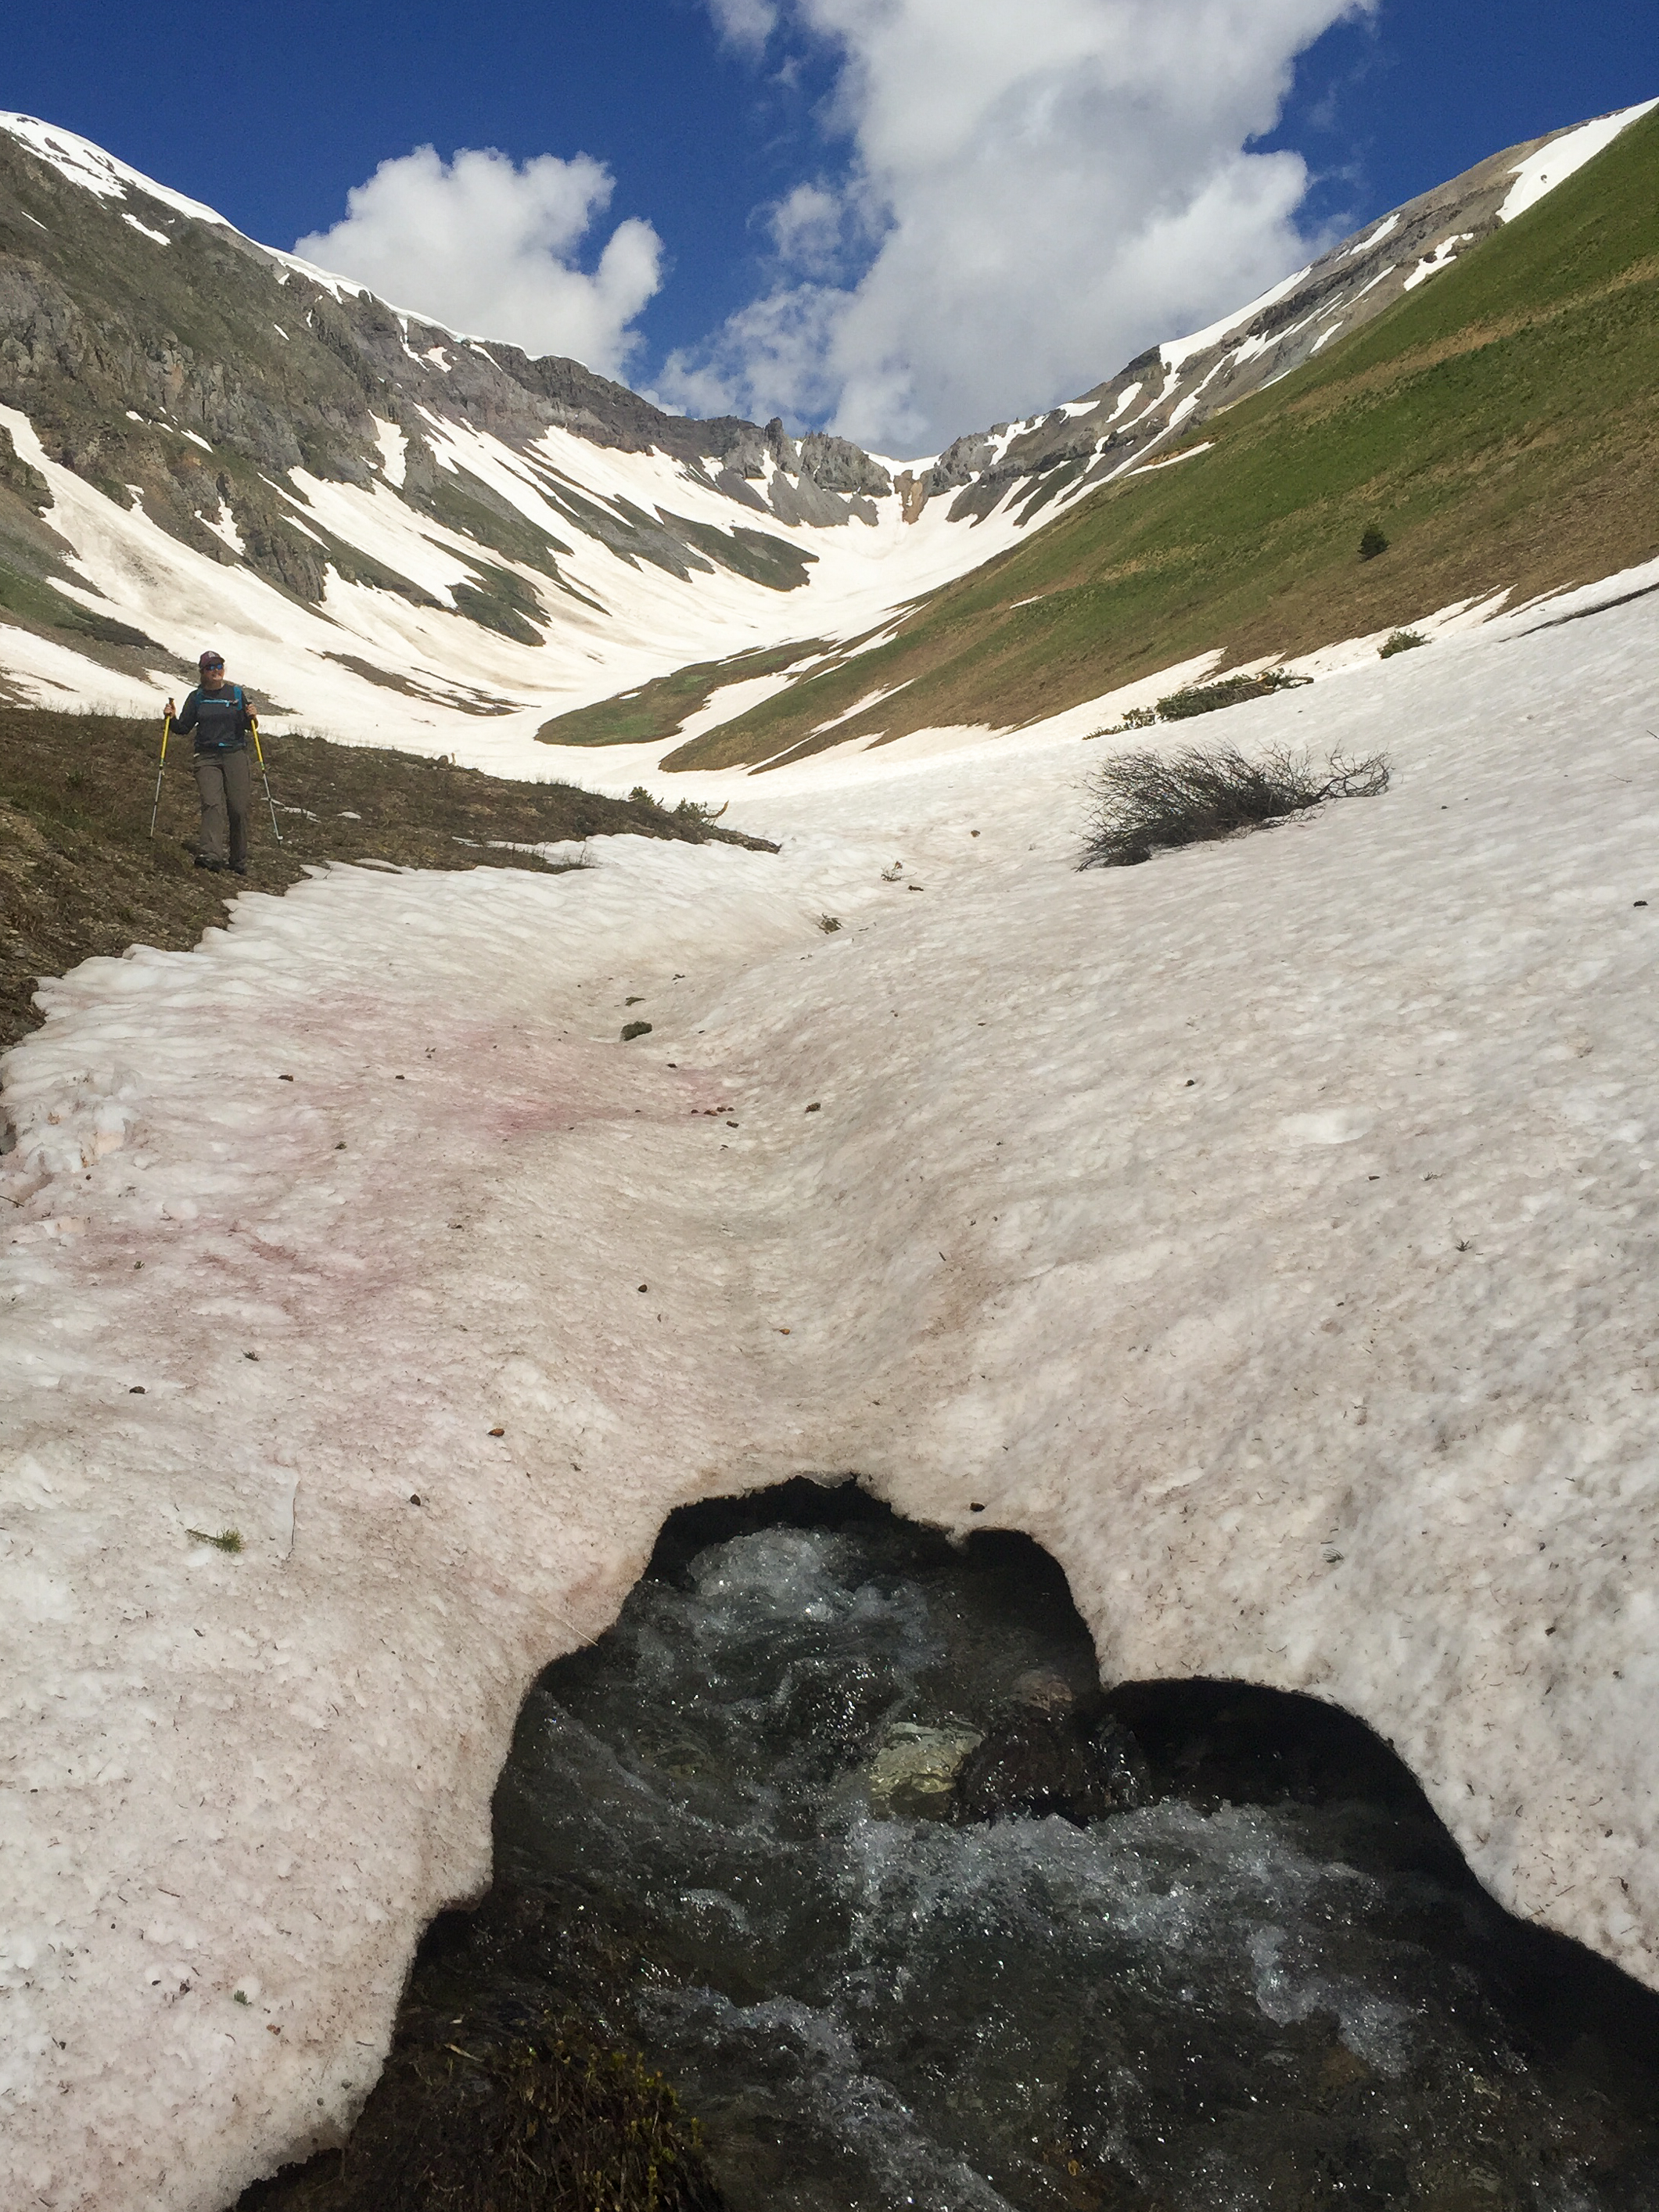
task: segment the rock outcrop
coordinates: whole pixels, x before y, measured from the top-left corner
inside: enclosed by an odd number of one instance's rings
[[[521,455],[556,428],[612,452],[669,455],[696,483],[773,521],[826,528],[876,517],[869,499],[892,490],[886,471],[845,439],[813,437],[803,455],[777,422],[764,430],[736,416],[702,422],[671,414],[574,361],[464,337],[248,240],[209,210],[182,200],[68,133],[17,116],[0,120],[0,403],[25,415],[49,458],[217,564],[245,565],[301,603],[320,605],[329,571],[432,605],[432,594],[307,516],[298,476],[365,488],[385,479],[381,425],[407,441],[399,497],[501,557],[535,567],[557,585],[560,545],[471,472],[434,465],[431,438],[451,424],[489,434]],[[785,590],[804,580],[806,554],[785,541],[700,528],[672,514],[626,517],[566,497],[566,519],[623,555],[681,575],[724,567]],[[86,632],[52,586],[85,581],[64,565],[62,545],[28,526],[49,497],[42,479],[17,459],[9,441],[0,467],[0,609],[47,635]],[[541,641],[536,589],[503,587],[499,558],[457,599],[457,611],[532,645]]]

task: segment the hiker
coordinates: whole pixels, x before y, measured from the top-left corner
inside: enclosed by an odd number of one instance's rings
[[[226,682],[222,656],[210,649],[199,657],[200,681],[177,713],[170,698],[165,709],[177,732],[194,734],[195,771],[201,803],[201,830],[196,866],[246,874],[247,868],[247,830],[251,799],[251,775],[246,742],[253,715],[241,687]]]

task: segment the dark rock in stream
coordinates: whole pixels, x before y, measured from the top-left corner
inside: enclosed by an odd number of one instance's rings
[[[951,1812],[959,1823],[1057,1815],[1079,1826],[1146,1802],[1149,1793],[1146,1764],[1130,1730],[1108,1716],[1088,1733],[1074,1714],[1025,1710],[994,1728],[964,1758],[957,1775]]]

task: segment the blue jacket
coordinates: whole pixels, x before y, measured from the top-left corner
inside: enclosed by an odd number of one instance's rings
[[[181,734],[194,732],[194,750],[197,756],[212,756],[246,748],[247,733],[252,717],[241,686],[226,684],[211,690],[198,687],[190,692],[173,726]]]

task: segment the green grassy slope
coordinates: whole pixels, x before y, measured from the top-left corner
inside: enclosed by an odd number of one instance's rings
[[[678,750],[664,764],[678,769],[778,762],[834,743],[945,724],[1025,724],[1212,647],[1231,662],[1304,652],[1340,638],[1404,623],[1449,602],[1510,587],[1516,599],[1586,580],[1659,553],[1659,111],[1528,211],[1348,339],[1208,423],[1188,441],[1213,447],[1174,468],[1122,481],[924,603],[886,646],[804,682]],[[1392,542],[1381,558],[1358,561],[1360,532],[1376,521]],[[904,690],[815,738],[817,726],[902,684]]]
[[[795,641],[774,649],[755,648],[719,660],[689,665],[626,693],[558,715],[540,726],[538,739],[558,745],[603,745],[641,743],[672,737],[690,717],[702,709],[720,686],[777,673],[798,662],[832,651],[826,640]]]

